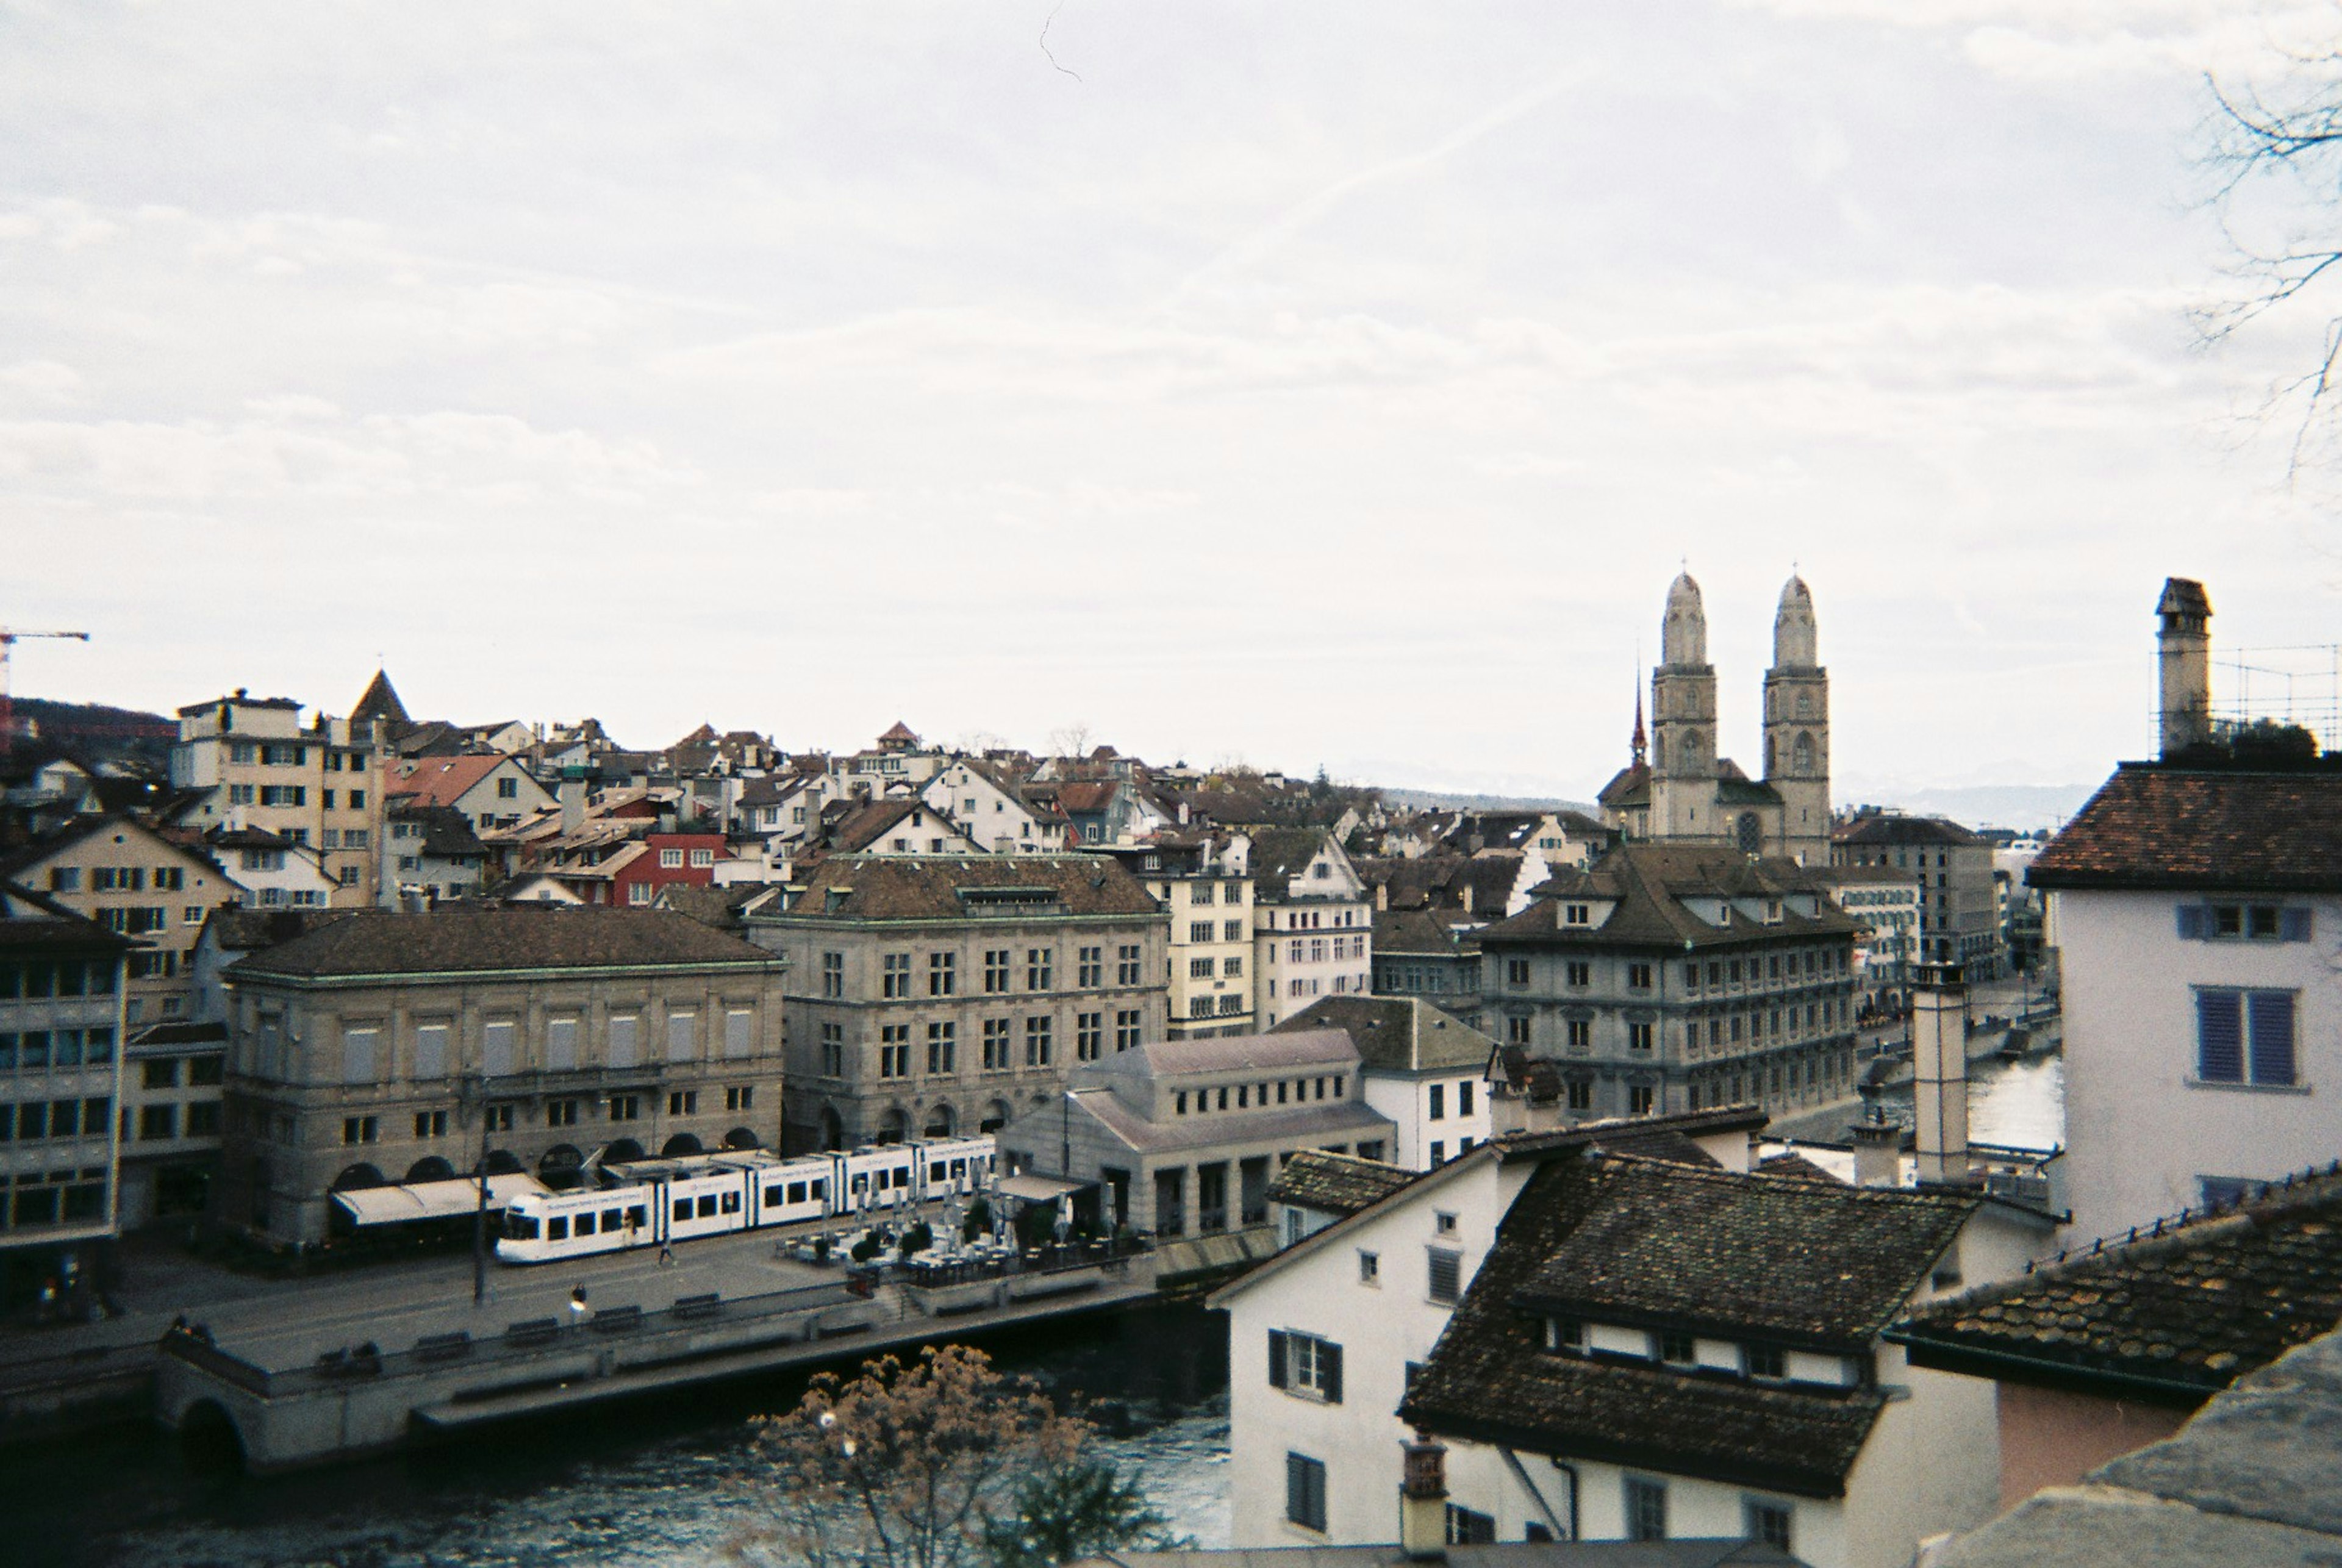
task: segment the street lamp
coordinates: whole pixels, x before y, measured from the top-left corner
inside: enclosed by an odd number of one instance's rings
[[[464,1095],[471,1100],[480,1124],[479,1151],[475,1171],[475,1205],[473,1242],[474,1262],[474,1307],[485,1305],[486,1273],[486,1222],[490,1119],[486,1095],[487,1078],[484,1071],[465,1074],[461,1081]]]

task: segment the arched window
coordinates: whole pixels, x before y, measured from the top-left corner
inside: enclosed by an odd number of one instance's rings
[[[876,1141],[881,1144],[901,1144],[908,1139],[910,1124],[907,1113],[898,1106],[886,1112],[881,1123]]]
[[[1802,719],[1810,717],[1812,714],[1813,701],[1811,692],[1800,690],[1797,695],[1796,709],[1797,716]]]
[[[663,1145],[661,1153],[663,1158],[674,1158],[700,1154],[703,1151],[703,1145],[696,1136],[687,1132],[675,1134]]]
[[[385,1178],[378,1169],[370,1164],[361,1163],[345,1168],[336,1176],[331,1185],[333,1191],[356,1191],[380,1187],[386,1184]]]
[[[834,1107],[825,1106],[819,1116],[821,1146],[824,1151],[837,1151],[846,1147],[841,1119]]]
[[[1761,821],[1755,812],[1740,814],[1736,825],[1736,838],[1737,848],[1744,854],[1754,855],[1761,852],[1763,836]]]
[[[922,1136],[930,1139],[947,1138],[953,1135],[956,1122],[956,1112],[948,1103],[937,1104],[930,1110],[923,1129]]]
[[[726,1149],[746,1151],[762,1148],[762,1143],[757,1134],[746,1127],[736,1127],[726,1134],[722,1144]]]
[[[433,1155],[417,1160],[409,1169],[405,1179],[409,1183],[453,1179],[456,1174],[451,1163],[443,1156]]]
[[[1810,733],[1801,732],[1797,735],[1793,747],[1793,770],[1799,774],[1810,774],[1816,766],[1816,751],[1814,740]]]
[[[1777,737],[1769,734],[1766,737],[1765,773],[1768,777],[1777,773],[1778,767]]]
[[[1011,1108],[1006,1101],[996,1099],[989,1104],[984,1116],[979,1123],[979,1132],[986,1134],[994,1133],[1006,1124],[1011,1114]]]

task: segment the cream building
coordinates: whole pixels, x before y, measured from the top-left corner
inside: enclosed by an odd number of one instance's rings
[[[367,906],[378,898],[378,850],[384,804],[376,776],[383,752],[377,724],[319,716],[304,727],[299,702],[285,698],[254,698],[242,691],[179,710],[179,738],[170,760],[173,786],[209,792],[181,821],[196,830],[255,829],[315,850],[337,905]]]
[[[1103,846],[1100,852],[1119,861],[1169,914],[1167,1036],[1174,1041],[1254,1034],[1256,1015],[1252,966],[1255,959],[1254,898],[1250,839],[1245,834],[1177,836],[1166,832],[1142,844]]]
[[[1324,829],[1261,829],[1252,835],[1249,862],[1254,885],[1254,1004],[1260,1028],[1266,1030],[1298,1014],[1324,996],[1366,995],[1371,992],[1374,897],[1335,837]]]

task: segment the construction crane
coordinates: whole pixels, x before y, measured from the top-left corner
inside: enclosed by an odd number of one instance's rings
[[[49,638],[89,641],[90,634],[80,631],[35,631],[0,628],[0,759],[7,756],[13,750],[15,734],[12,699],[11,665],[14,644],[21,639]]]

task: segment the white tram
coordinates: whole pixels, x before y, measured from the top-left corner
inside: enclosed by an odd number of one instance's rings
[[[572,1192],[518,1194],[507,1205],[495,1252],[506,1263],[531,1263],[786,1223],[843,1217],[886,1207],[974,1193],[990,1183],[996,1159],[994,1139],[985,1136],[874,1146],[785,1160],[754,1150],[599,1166],[600,1186]]]

